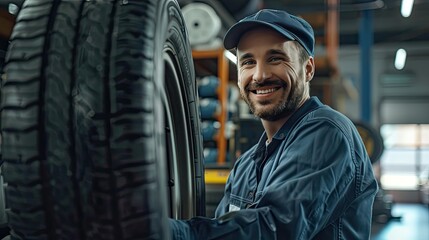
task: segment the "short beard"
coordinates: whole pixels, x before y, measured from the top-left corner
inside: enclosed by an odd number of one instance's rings
[[[265,111],[259,111],[259,112],[254,109],[256,109],[253,103],[249,101],[247,97],[243,98],[247,103],[251,111],[255,116],[267,121],[276,121],[290,115],[297,110],[301,101],[301,96],[295,96],[295,94],[291,94],[289,98],[273,108],[273,109]]]
[[[249,96],[250,92],[248,90],[244,91],[245,92],[240,91],[242,97],[248,105],[251,111],[255,116],[267,121],[276,121],[285,117],[289,116],[297,110],[300,106],[304,97],[305,88],[304,85],[297,85],[290,93],[288,99],[285,99],[279,104],[272,109],[267,110],[257,111],[253,103],[249,100]],[[288,86],[283,86],[281,87],[285,88]]]

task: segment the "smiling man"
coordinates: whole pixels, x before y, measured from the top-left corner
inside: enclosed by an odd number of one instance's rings
[[[238,84],[242,97],[256,116],[260,118],[265,130],[258,143],[242,155],[236,162],[229,176],[223,197],[216,211],[216,218],[212,219],[200,217],[189,220],[169,220],[173,239],[235,239],[369,239],[371,226],[372,206],[378,186],[373,174],[371,163],[360,137],[353,123],[342,114],[321,103],[316,97],[310,97],[310,82],[313,78],[315,69],[314,60],[314,34],[310,25],[305,21],[284,11],[264,9],[240,21],[230,28],[224,39],[224,44],[227,49],[235,49],[238,60]]]
[[[261,118],[268,135],[268,141],[273,135],[283,124],[293,112],[299,108],[310,97],[309,92],[309,83],[313,76],[314,72],[314,59],[295,41],[285,41],[284,37],[274,30],[268,29],[264,27],[258,27],[243,34],[237,47],[238,67],[238,83],[242,97],[247,103],[254,114]]]

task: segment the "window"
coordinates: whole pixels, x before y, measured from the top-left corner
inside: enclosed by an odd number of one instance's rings
[[[385,149],[380,161],[381,167],[381,183],[384,189],[402,189],[407,190],[418,189],[420,182],[420,175],[424,172],[429,170],[429,124],[386,124],[381,127],[381,134],[383,137]]]

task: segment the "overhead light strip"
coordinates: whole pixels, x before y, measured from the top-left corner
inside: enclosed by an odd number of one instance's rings
[[[406,18],[410,16],[411,14],[414,2],[414,0],[402,0],[401,7],[401,15]]]
[[[405,65],[406,59],[407,54],[405,50],[401,48],[396,51],[395,62],[394,60],[394,65],[397,70],[401,70],[403,69]]]
[[[235,64],[237,64],[237,57],[231,52],[227,50],[226,51],[225,49],[224,54],[229,60]]]

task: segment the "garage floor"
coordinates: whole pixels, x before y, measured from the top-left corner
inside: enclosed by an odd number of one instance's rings
[[[402,217],[397,219],[391,220],[386,224],[374,224],[373,227],[371,240],[429,240],[429,209],[427,206],[419,204],[400,204],[398,203],[393,205],[392,211],[392,215],[396,217]]]

